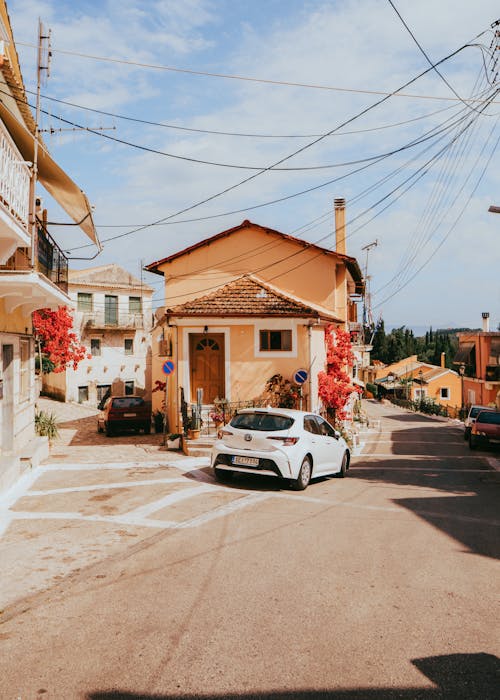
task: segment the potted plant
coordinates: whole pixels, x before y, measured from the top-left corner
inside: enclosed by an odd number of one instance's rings
[[[188,417],[187,422],[184,426],[187,431],[187,435],[188,439],[198,439],[200,436],[200,421],[199,417],[196,413],[192,413],[191,417]]]
[[[167,436],[167,448],[170,449],[180,449],[181,443],[182,434],[180,433],[172,433]]]
[[[163,432],[164,422],[164,416],[162,412],[156,409],[153,413],[153,419],[155,431],[157,433],[161,433]]]
[[[210,412],[209,416],[212,421],[215,425],[215,427],[217,430],[223,426],[224,424],[225,417],[223,412],[219,410],[215,410],[211,412]]]

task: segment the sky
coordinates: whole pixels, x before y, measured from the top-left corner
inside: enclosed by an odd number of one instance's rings
[[[42,135],[54,158],[89,196],[103,250],[99,255],[76,227],[53,226],[52,233],[75,269],[117,263],[155,288],[155,306],[164,305],[163,278],[140,270],[143,266],[248,220],[332,249],[335,245],[333,199],[346,199],[347,253],[356,257],[369,282],[373,321],[383,317],[386,329],[403,325],[414,328],[481,327],[481,312],[489,312],[492,331],[500,324],[500,215],[487,212],[490,205],[500,205],[499,86],[492,25],[500,16],[496,0],[345,0],[341,1],[267,0],[9,0],[8,7],[29,102],[35,104],[38,17],[51,32],[52,66],[41,87]],[[66,214],[40,189],[51,221],[68,222]]]

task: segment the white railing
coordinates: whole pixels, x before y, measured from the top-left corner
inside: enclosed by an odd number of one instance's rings
[[[121,329],[125,328],[134,329],[141,329],[145,327],[144,321],[144,317],[142,313],[124,313],[120,312],[115,318],[109,317],[102,311],[96,311],[94,312],[83,312],[82,321],[83,325],[89,328],[116,328]]]
[[[0,123],[0,204],[28,231],[29,210],[30,171],[1,122]]]

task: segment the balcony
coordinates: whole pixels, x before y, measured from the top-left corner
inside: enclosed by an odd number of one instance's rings
[[[101,311],[96,311],[92,312],[83,312],[82,323],[82,328],[86,330],[119,331],[132,331],[145,328],[143,313],[121,313],[117,314]]]
[[[38,229],[36,256],[34,271],[41,273],[62,291],[67,294],[68,286],[68,263],[67,259],[48,233],[42,229]],[[4,265],[0,265],[0,271],[24,271],[31,270],[30,257],[30,248],[27,247],[18,248],[13,255],[6,261]]]
[[[30,242],[29,227],[29,205],[30,171],[2,123],[0,121],[0,263],[5,263],[13,254],[17,247],[28,246]]]

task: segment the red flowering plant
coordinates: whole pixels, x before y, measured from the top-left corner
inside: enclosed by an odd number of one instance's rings
[[[68,368],[77,369],[79,363],[85,358],[90,359],[91,355],[87,354],[87,350],[80,342],[76,333],[72,331],[73,325],[73,318],[67,307],[63,306],[54,311],[44,307],[32,313],[32,319],[35,338],[43,355],[42,370],[47,373],[52,371],[56,373],[62,372]]]
[[[329,420],[335,425],[337,420],[342,420],[346,418],[345,408],[352,393],[359,392],[359,388],[351,383],[351,379],[347,373],[346,368],[353,365],[354,358],[349,333],[330,324],[325,330],[326,362],[326,370],[318,373],[318,393],[326,409]]]

